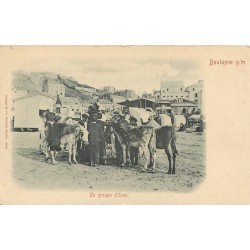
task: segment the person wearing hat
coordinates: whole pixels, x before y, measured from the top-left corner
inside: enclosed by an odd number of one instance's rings
[[[130,122],[130,118],[131,118],[129,110],[129,107],[125,107],[124,111],[123,109],[124,120],[127,120],[125,121]]]
[[[103,128],[100,124],[97,123],[98,115],[96,114],[92,114],[92,118],[90,122],[89,120],[88,127],[88,133],[89,131],[88,139],[89,143],[90,159],[90,166],[94,166],[97,164],[99,164],[100,156],[101,145],[105,142],[105,138]]]
[[[49,125],[50,126],[49,131],[50,131],[49,136],[49,144],[51,152],[52,162],[53,165],[60,163],[55,160],[58,153],[61,149],[60,144],[61,146],[62,128],[67,125],[64,123],[60,123],[61,117],[60,115],[56,115],[54,118],[54,123]]]
[[[97,119],[101,119],[102,118],[102,114],[99,110],[100,104],[96,102],[95,103],[89,106],[88,111],[89,116],[88,118],[89,122],[91,122],[93,117],[93,115],[97,115]]]
[[[134,142],[134,144],[133,142],[131,146],[130,144],[130,158],[132,166],[133,166],[137,167],[138,165],[139,153],[139,146],[137,142]],[[133,130],[138,128],[137,124],[138,120],[133,116],[131,116],[130,119],[130,130]]]
[[[175,152],[178,156],[178,151],[176,147],[176,139],[175,130],[176,122],[174,114],[171,109],[171,107],[168,107],[167,110],[167,114],[171,119],[171,123],[173,127],[172,133],[171,146],[175,151]]]

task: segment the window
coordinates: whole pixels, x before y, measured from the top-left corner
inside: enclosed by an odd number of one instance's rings
[[[184,97],[182,96],[181,96],[182,98]]]
[[[179,97],[177,96],[176,96],[177,98]]]
[[[195,91],[195,88],[193,88],[193,91]]]
[[[186,96],[187,98],[189,97],[187,96]]]
[[[76,110],[79,111],[79,109]]]
[[[167,90],[168,92],[168,89]]]
[[[195,97],[198,97],[198,93],[195,93]]]
[[[74,111],[74,109],[71,110]]]
[[[171,97],[173,97],[172,95]]]
[[[180,90],[182,91],[182,87]]]

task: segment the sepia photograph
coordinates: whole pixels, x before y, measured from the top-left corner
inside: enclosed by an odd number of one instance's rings
[[[17,184],[25,188],[57,189],[64,188],[92,191],[96,189],[107,191],[117,190],[117,195],[124,195],[128,192],[154,191],[191,192],[200,186],[206,175],[205,152],[205,138],[206,124],[203,106],[203,95],[205,84],[200,67],[199,62],[191,59],[169,59],[167,54],[157,58],[153,56],[132,56],[136,48],[131,47],[123,48],[114,48],[118,53],[112,56],[88,58],[82,57],[63,61],[64,68],[60,68],[49,71],[37,71],[37,65],[14,71],[11,88],[12,96],[10,121],[11,127],[13,150],[13,177]],[[89,48],[95,51],[105,51],[106,47]],[[39,64],[47,64],[47,60],[41,60]],[[139,48],[147,53],[147,47]]]

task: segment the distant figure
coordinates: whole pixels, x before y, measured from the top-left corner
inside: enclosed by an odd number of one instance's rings
[[[130,122],[130,118],[131,116],[129,110],[129,109],[127,106],[124,110],[123,114],[124,116],[124,120],[127,120],[125,121]]]
[[[185,125],[182,123],[181,122],[180,127],[178,131],[179,132],[187,132]]]
[[[200,126],[197,127],[195,131],[196,132],[204,132],[205,128],[205,123],[202,119],[201,122]]]

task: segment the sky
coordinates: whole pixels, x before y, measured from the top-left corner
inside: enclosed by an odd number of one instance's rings
[[[200,63],[198,58],[193,56],[198,53],[194,53],[194,48],[190,46],[135,46],[94,46],[90,47],[86,46],[60,46],[54,47],[52,46],[32,47],[14,47],[14,50],[17,55],[15,60],[16,70],[22,70],[27,72],[34,71],[47,71],[62,74],[66,76],[70,76],[80,82],[96,88],[101,88],[104,86],[112,86],[119,90],[124,89],[133,89],[138,94],[145,92],[151,92],[155,89],[160,89],[161,81],[176,80],[183,81],[186,86],[195,83],[199,80],[204,80]]]

